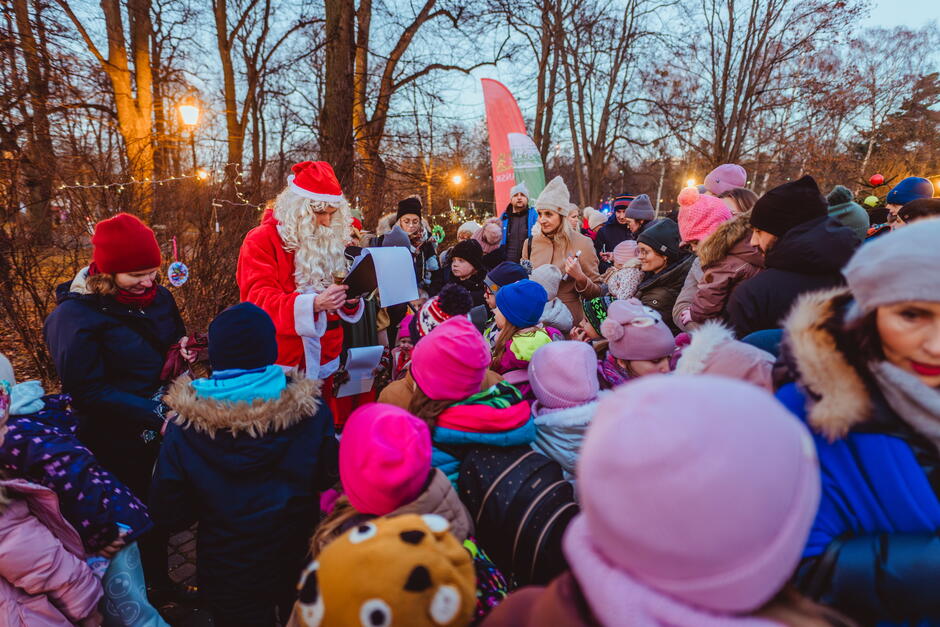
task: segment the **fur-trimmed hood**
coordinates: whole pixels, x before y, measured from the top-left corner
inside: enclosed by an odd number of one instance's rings
[[[770,353],[735,339],[733,331],[717,321],[709,320],[690,333],[691,339],[689,344],[684,348],[674,371],[679,374],[710,374],[732,378],[751,383],[773,392],[772,375],[775,359]]]
[[[749,221],[749,214],[743,214],[719,225],[717,229],[699,245],[697,252],[702,267],[704,268],[717,262],[724,258],[745,238],[749,239],[752,230]],[[754,249],[754,257],[762,262],[762,255]],[[753,263],[752,259],[747,259]]]
[[[784,349],[790,360],[797,382],[808,396],[810,405],[807,412],[809,424],[831,441],[844,437],[852,427],[872,417],[873,405],[870,393],[861,375],[837,347],[837,340],[830,330],[841,325],[842,311],[850,296],[847,289],[840,288],[805,294],[799,299],[784,323]]]
[[[214,439],[219,431],[228,431],[234,436],[243,432],[256,439],[268,434],[283,431],[293,426],[305,418],[316,414],[319,407],[321,382],[303,377],[296,370],[289,372],[287,386],[276,400],[256,400],[250,404],[244,402],[228,403],[209,398],[199,398],[191,384],[192,380],[188,375],[181,376],[172,383],[165,398],[165,403],[179,414],[173,421],[184,428],[191,428]]]

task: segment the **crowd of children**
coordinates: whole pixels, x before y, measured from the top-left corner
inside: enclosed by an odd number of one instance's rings
[[[888,195],[890,228],[873,227],[849,190],[838,185],[826,198],[808,175],[755,196],[740,165],[722,164],[698,187],[681,190],[677,220],[658,216],[645,194],[617,196],[609,217],[585,210],[586,232],[560,177],[549,182],[531,208],[525,185],[516,186],[506,216],[462,225],[455,244],[439,256],[423,225],[420,200],[406,198],[375,244],[408,248],[426,298],[368,319],[331,274],[350,230],[329,164],[303,162],[260,228],[288,254],[268,278],[259,259],[239,259],[246,298],[215,316],[204,340],[187,335],[171,292],[158,283],[162,257],[152,230],[123,213],[96,225],[92,263],[59,289],[59,305],[46,322],[45,338],[61,378],[61,393],[48,395],[36,381],[18,382],[8,360],[0,356],[0,621],[13,626],[167,625],[160,612],[167,599],[197,603],[218,626],[563,625],[647,626],[933,624],[940,621],[932,575],[940,575],[940,501],[935,474],[940,464],[940,235],[939,202],[923,179],[904,179]],[[342,373],[343,325],[379,325],[388,345],[379,388],[352,401],[336,398],[334,376]],[[167,577],[167,536],[196,526],[198,590],[176,587]],[[252,232],[241,254],[261,254],[268,245]],[[166,355],[185,373],[166,375]]]

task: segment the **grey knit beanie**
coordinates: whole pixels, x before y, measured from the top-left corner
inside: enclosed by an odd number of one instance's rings
[[[637,220],[653,220],[655,217],[655,212],[647,194],[641,194],[631,201],[626,212],[626,217]]]
[[[896,230],[870,241],[859,248],[844,269],[843,274],[855,299],[856,306],[853,314],[864,315],[881,306],[910,301],[940,302],[940,272],[935,271],[940,265],[940,219],[927,219]]]

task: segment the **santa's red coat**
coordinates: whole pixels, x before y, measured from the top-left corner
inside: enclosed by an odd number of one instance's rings
[[[273,215],[273,210],[265,210],[261,224],[247,234],[240,250],[236,275],[241,301],[254,303],[266,311],[273,320],[277,332],[278,354],[277,364],[289,367],[305,367],[304,347],[301,335],[314,335],[316,325],[313,309],[314,294],[298,294],[294,277],[294,254],[286,251],[277,229],[278,224]],[[320,364],[325,364],[339,357],[344,337],[338,316],[330,315],[327,319],[326,331],[319,329],[321,348]]]

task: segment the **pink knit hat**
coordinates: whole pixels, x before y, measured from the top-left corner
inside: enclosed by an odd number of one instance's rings
[[[585,533],[592,547],[611,567],[656,590],[689,605],[720,613],[747,613],[761,606],[782,588],[798,563],[819,504],[820,480],[814,445],[808,430],[768,393],[748,384],[715,376],[653,375],[621,387],[601,401],[583,445],[577,469],[582,513],[568,528],[568,535]],[[581,565],[577,551],[566,553],[576,573]]]
[[[616,300],[608,307],[608,315],[601,325],[601,333],[609,342],[609,352],[616,358],[626,360],[657,360],[670,355],[675,349],[674,336],[662,320],[660,314],[654,310],[645,306],[636,297],[628,300]]]
[[[722,200],[716,197],[700,194],[696,188],[690,187],[682,190],[679,195],[678,200],[680,207],[678,219],[680,234],[683,241],[703,241],[717,229],[719,225],[731,219],[733,215],[731,211]]]
[[[774,391],[772,373],[775,361],[774,356],[752,345],[736,340],[732,331],[717,321],[708,321],[691,332],[691,342],[683,351],[674,371],[678,374],[712,374],[742,380],[761,387],[772,393]]]
[[[549,409],[561,409],[589,403],[597,398],[599,391],[599,384],[597,376],[597,356],[593,348],[587,343],[576,341],[557,341],[545,345],[534,352],[528,365],[529,382],[540,405]]]
[[[429,429],[425,422],[399,407],[381,403],[371,403],[358,408],[351,414],[344,427],[339,450],[339,466],[342,485],[353,507],[360,512],[380,516],[387,514],[417,498],[424,487],[431,469],[431,439]]]
[[[708,174],[704,181],[704,186],[708,192],[717,196],[731,189],[741,187],[745,187],[747,183],[747,175],[746,171],[742,166],[735,164],[722,164],[717,167]]]
[[[623,265],[627,263],[631,260],[637,258],[637,242],[634,240],[626,240],[615,246],[612,252],[614,263],[617,265]]]
[[[405,337],[410,337],[410,325],[414,317],[414,314],[410,313],[404,317],[399,325],[398,330],[398,338]]]
[[[482,335],[468,319],[462,316],[448,319],[437,326],[416,345],[412,353],[411,374],[420,389],[431,399],[459,401],[479,392],[491,360],[490,349]]]

